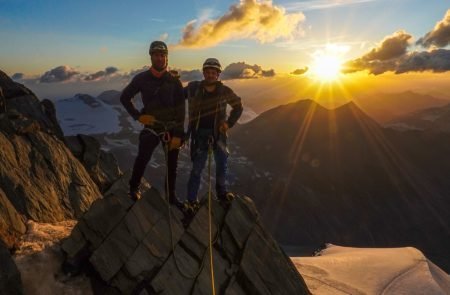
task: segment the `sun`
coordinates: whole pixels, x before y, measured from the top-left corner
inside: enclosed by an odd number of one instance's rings
[[[310,74],[313,78],[322,82],[330,82],[334,81],[339,80],[341,75],[342,65],[344,61],[343,58],[343,54],[348,50],[347,47],[340,46],[336,45],[327,45],[325,49],[316,51],[312,56],[313,57],[313,61],[310,67]]]
[[[341,71],[342,62],[337,56],[326,55],[316,58],[311,66],[311,72],[314,77],[321,81],[333,81],[338,79]]]

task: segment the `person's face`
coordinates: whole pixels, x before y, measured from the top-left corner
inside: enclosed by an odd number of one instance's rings
[[[151,54],[151,62],[153,67],[157,70],[162,70],[167,67],[168,59],[168,58],[167,54],[161,51],[156,51]]]
[[[203,71],[204,80],[208,83],[208,84],[216,82],[218,80],[219,76],[220,75],[218,70],[214,68],[205,68]]]

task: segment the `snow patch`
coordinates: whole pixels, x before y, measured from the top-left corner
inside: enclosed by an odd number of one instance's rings
[[[354,248],[329,245],[326,249],[322,250],[317,257],[293,257],[292,260],[304,278],[311,292],[318,295],[333,294],[396,294],[439,294],[446,295],[450,294],[450,276],[430,261],[418,250],[412,247],[400,248]]]

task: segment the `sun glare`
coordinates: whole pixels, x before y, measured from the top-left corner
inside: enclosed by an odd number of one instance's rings
[[[343,54],[348,51],[348,47],[335,45],[327,45],[326,49],[316,51],[313,55],[313,61],[310,68],[310,74],[317,80],[324,82],[330,82],[338,80],[340,76],[343,62]]]

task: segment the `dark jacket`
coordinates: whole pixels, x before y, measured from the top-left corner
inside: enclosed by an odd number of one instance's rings
[[[169,127],[172,131],[174,136],[183,137],[184,133],[185,103],[182,84],[179,80],[167,72],[160,78],[154,77],[149,69],[136,75],[128,85],[124,89],[120,98],[121,102],[132,117],[137,120],[141,114],[146,114],[154,116],[158,121],[170,123]],[[141,111],[137,110],[131,99],[139,92],[141,93],[142,101],[144,106]],[[157,132],[163,131],[164,127],[160,124],[156,123],[152,128]]]
[[[215,140],[219,139],[219,127],[223,122],[227,122],[230,128],[234,125],[242,114],[243,108],[240,97],[235,94],[230,88],[224,85],[218,80],[216,92],[218,95],[214,98],[215,108],[216,109],[213,129]],[[196,135],[201,114],[202,102],[202,98],[205,91],[206,91],[203,86],[203,81],[193,81],[186,86],[184,90],[185,95],[188,100],[189,110],[189,126],[188,133],[192,138]],[[232,108],[230,114],[227,119],[226,109],[228,103]]]

